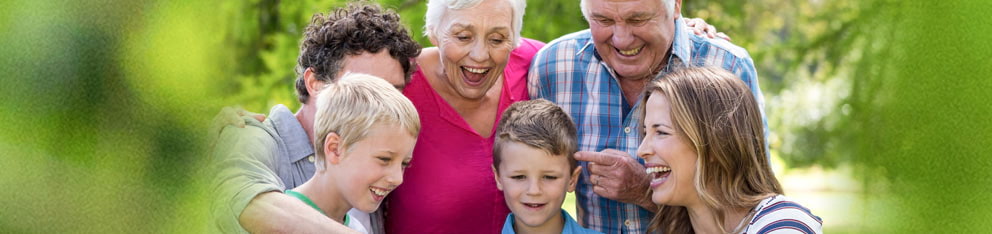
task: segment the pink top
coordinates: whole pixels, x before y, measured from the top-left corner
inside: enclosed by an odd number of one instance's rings
[[[496,187],[492,170],[492,154],[493,136],[480,136],[431,86],[420,69],[413,74],[411,82],[404,90],[404,94],[411,100],[418,111],[422,126],[413,154],[413,160],[404,175],[404,183],[389,195],[386,222],[386,233],[499,233],[509,212],[502,193]],[[526,79],[531,59],[545,43],[523,38],[520,46],[512,51],[504,73],[504,80],[497,110],[497,124],[504,110],[512,103],[529,99]]]

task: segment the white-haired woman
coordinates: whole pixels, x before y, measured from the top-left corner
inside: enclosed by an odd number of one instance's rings
[[[392,193],[387,204],[386,233],[499,233],[509,212],[502,194],[496,187],[491,167],[493,134],[499,116],[511,103],[529,99],[526,87],[526,74],[533,56],[545,43],[520,37],[526,0],[429,0],[426,16],[425,33],[436,47],[425,48],[417,59],[420,69],[413,74],[411,81],[404,91],[418,109],[424,127],[414,151],[415,159],[405,173],[404,184]]]

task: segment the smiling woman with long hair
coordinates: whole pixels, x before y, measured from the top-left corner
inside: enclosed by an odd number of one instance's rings
[[[792,230],[801,233],[821,233],[822,220],[804,207],[783,196],[783,189],[771,169],[765,147],[760,108],[745,84],[731,73],[719,68],[693,67],[675,71],[648,85],[643,96],[644,130],[645,136],[637,155],[645,160],[650,183],[652,201],[661,206],[652,223],[652,229],[666,233],[766,233],[778,230]]]

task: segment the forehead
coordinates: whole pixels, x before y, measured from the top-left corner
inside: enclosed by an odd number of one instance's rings
[[[374,151],[378,151],[382,150],[400,153],[404,152],[406,148],[414,146],[403,144],[416,139],[411,135],[402,127],[397,123],[381,122],[377,122],[369,128],[366,136],[352,144],[357,148],[365,148]]]
[[[540,149],[515,141],[509,141],[502,145],[501,156],[501,163],[500,167],[504,167],[508,169],[524,169],[547,170],[565,168],[569,167],[568,158],[564,155],[553,155],[544,150]]]
[[[670,122],[670,113],[671,111],[669,99],[664,95],[660,92],[656,91],[654,93],[653,91],[645,104],[645,124],[650,126],[651,124],[658,123],[666,123]]]
[[[476,24],[485,24],[491,27],[509,27],[512,17],[513,9],[508,0],[484,0],[477,5],[471,7],[460,9],[447,9],[445,15],[442,19],[443,25],[450,25],[451,27],[460,26],[476,26]]]
[[[383,49],[376,53],[372,53],[364,51],[356,55],[346,55],[340,76],[348,72],[368,74],[382,78],[394,86],[400,86],[404,85],[404,73],[398,60],[392,57],[389,53],[388,49]]]
[[[663,0],[587,0],[587,8],[590,14],[609,17],[622,17],[645,16],[657,14],[660,12]]]

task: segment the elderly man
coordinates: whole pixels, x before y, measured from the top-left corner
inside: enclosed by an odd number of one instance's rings
[[[711,39],[693,35],[680,14],[681,0],[581,0],[582,13],[589,24],[589,29],[566,35],[550,43],[536,55],[529,73],[529,93],[532,99],[543,98],[556,103],[566,110],[577,124],[580,150],[575,156],[587,170],[582,173],[577,191],[579,221],[586,227],[608,233],[645,233],[657,206],[652,203],[647,189],[649,183],[642,160],[637,158],[635,152],[641,139],[638,109],[641,92],[647,82],[679,66],[702,65],[720,66],[734,73],[747,84],[760,104],[762,99],[753,62],[745,50],[722,39]]]
[[[315,14],[305,32],[296,69],[298,76],[295,86],[302,106],[295,114],[281,104],[271,108],[268,119],[262,122],[249,117],[242,120],[233,114],[221,113],[220,119],[232,114],[239,123],[247,122],[247,127],[228,126],[220,133],[215,150],[217,176],[213,182],[216,199],[212,207],[215,221],[222,232],[341,233],[351,230],[325,216],[301,201],[281,192],[304,183],[315,173],[314,163],[313,128],[317,93],[327,84],[350,72],[371,74],[386,80],[400,90],[408,83],[415,66],[410,60],[419,56],[420,46],[414,42],[400,22],[397,14],[373,4],[356,3],[344,8],[340,8],[326,15]],[[369,224],[366,214],[354,216],[364,224]],[[365,228],[369,231],[373,227],[382,227],[380,223]]]

